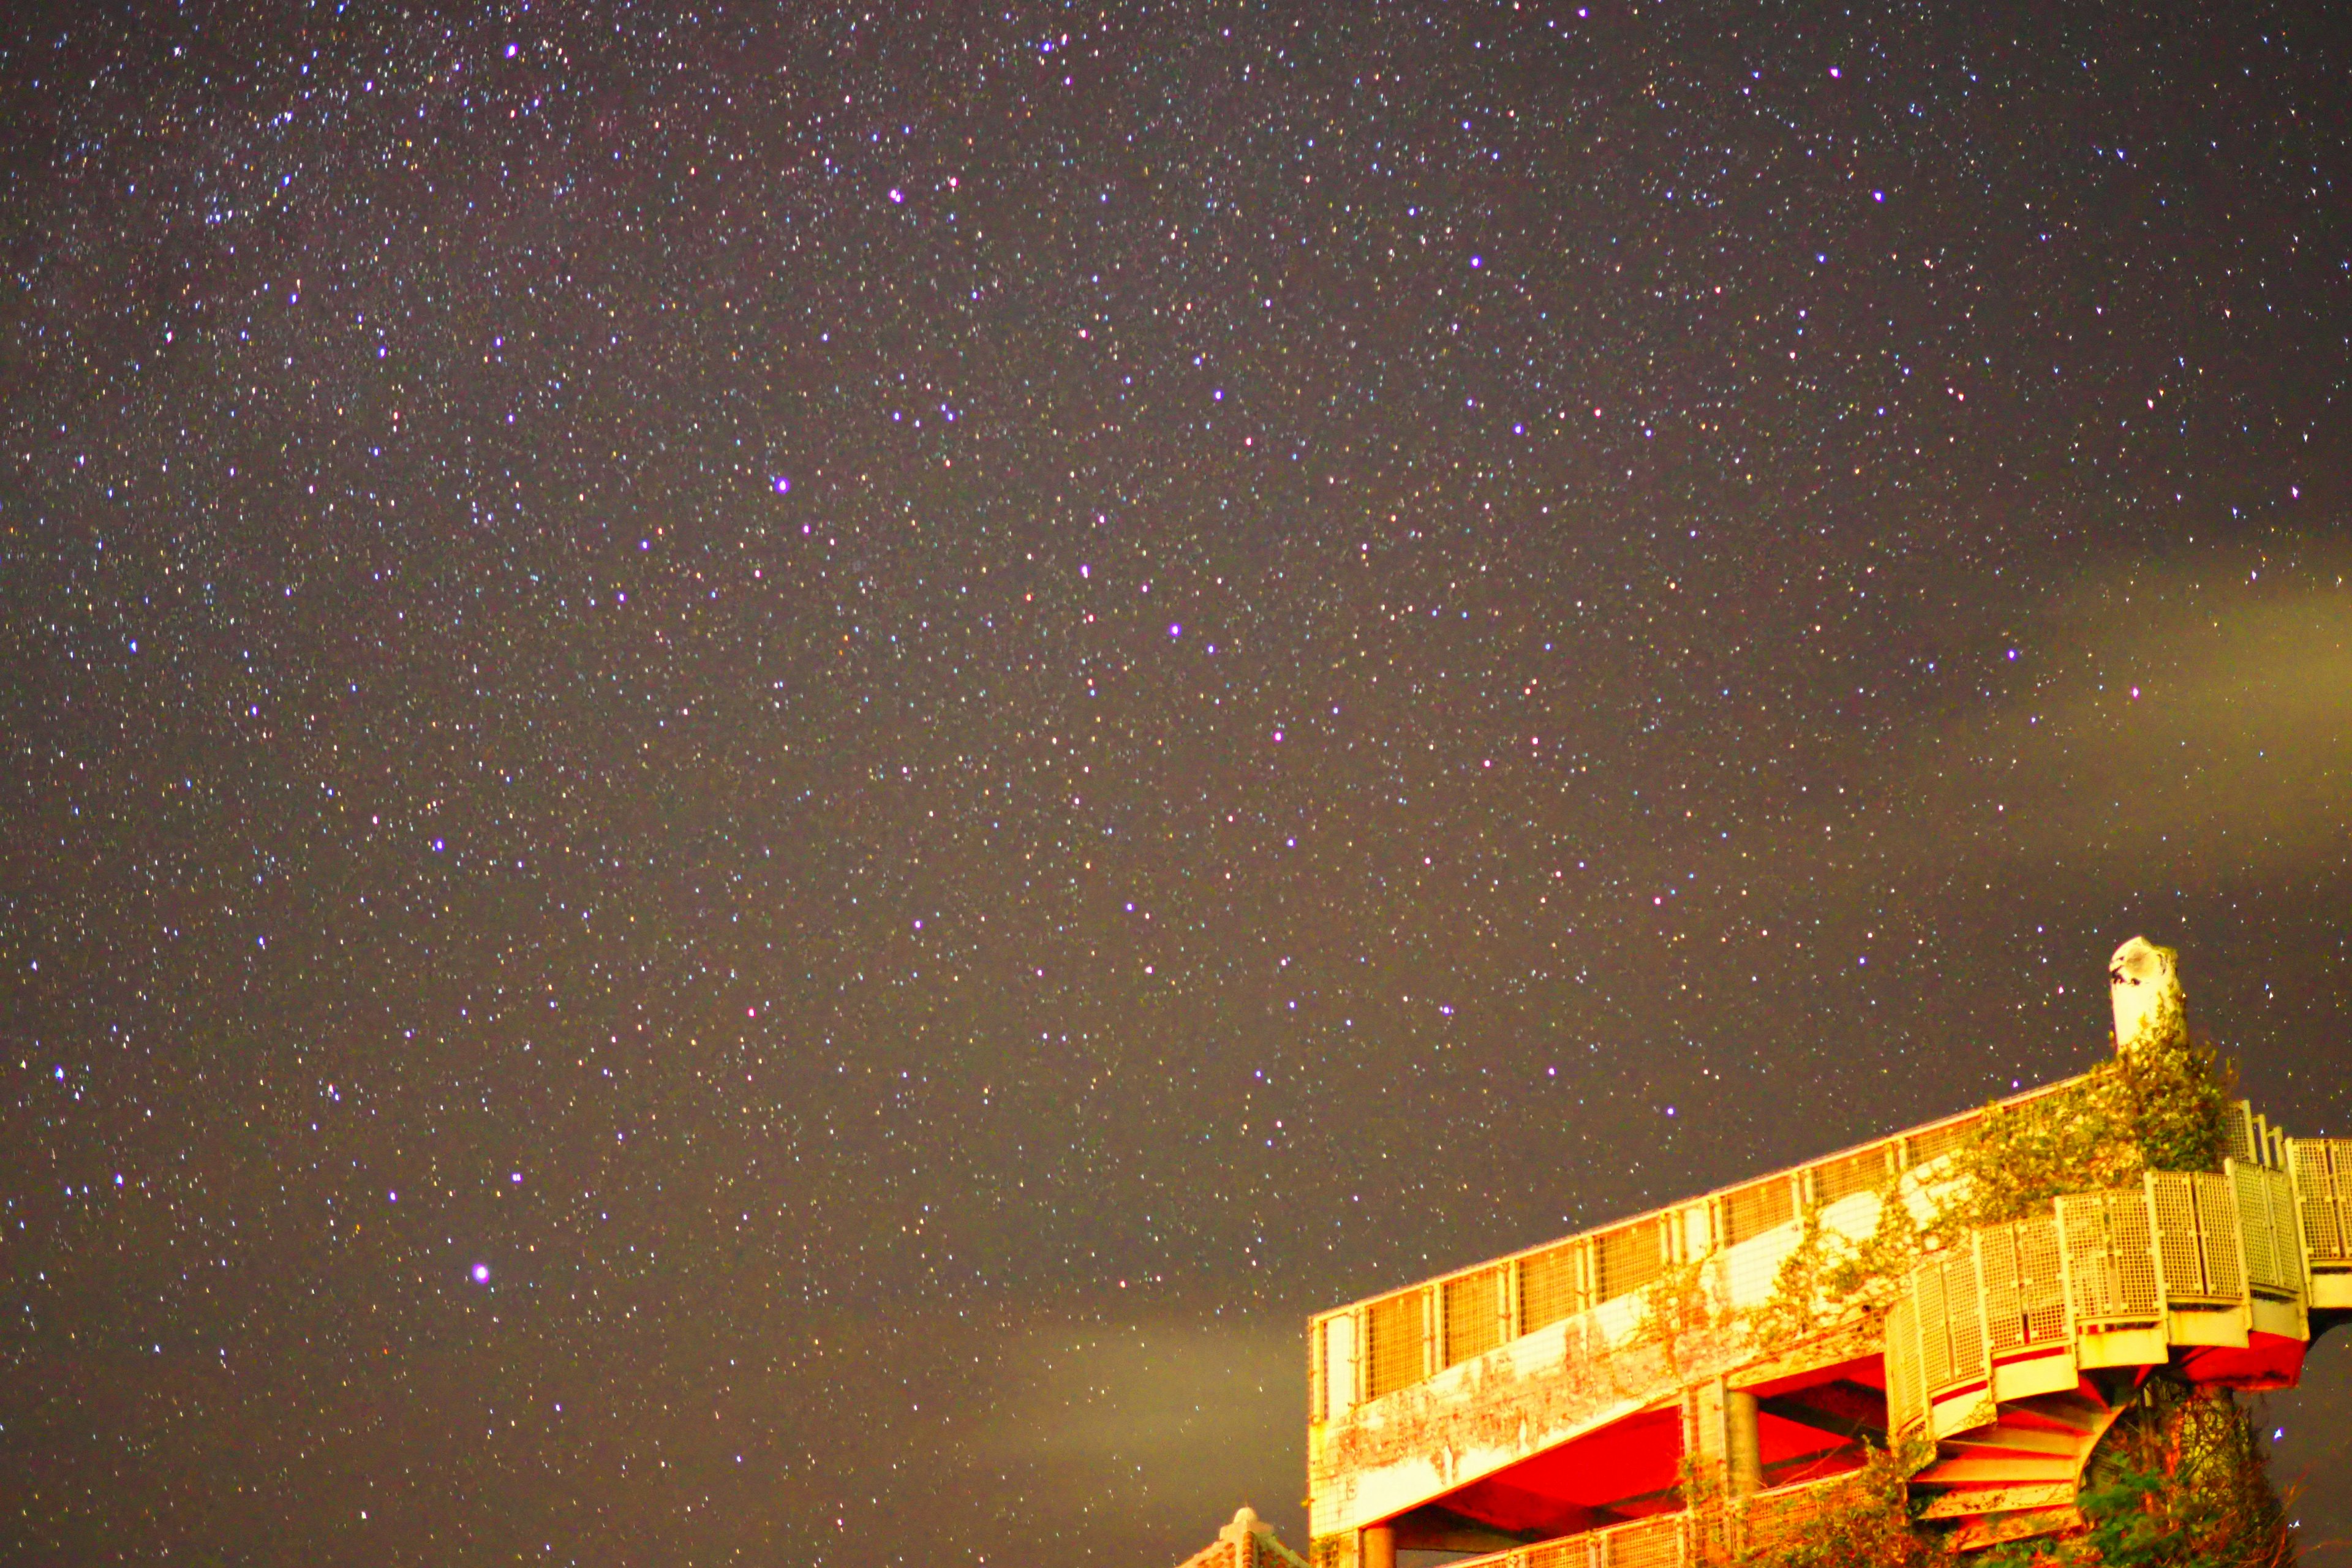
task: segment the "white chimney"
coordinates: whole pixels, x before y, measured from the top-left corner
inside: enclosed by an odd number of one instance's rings
[[[2117,1051],[2125,1053],[2144,1043],[2157,1044],[2177,1039],[2185,1033],[2185,997],[2178,977],[2178,953],[2136,935],[2116,950],[2110,962],[2110,986]]]

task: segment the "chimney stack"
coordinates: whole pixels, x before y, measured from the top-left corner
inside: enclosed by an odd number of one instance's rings
[[[2178,952],[2136,936],[2116,950],[2110,963],[2110,984],[2116,1050],[2125,1054],[2142,1045],[2159,1045],[2175,1042],[2186,1034],[2185,996],[2178,978]]]

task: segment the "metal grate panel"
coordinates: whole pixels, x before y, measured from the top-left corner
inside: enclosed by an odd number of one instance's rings
[[[1984,1379],[1988,1374],[1982,1319],[1983,1300],[1973,1238],[1948,1258],[1945,1297],[1952,1347],[1952,1381],[1965,1383]]]
[[[2153,1239],[2144,1190],[2070,1194],[2055,1201],[2071,1293],[2073,1316],[2076,1325],[2155,1321],[2160,1310]]]
[[[1601,1535],[1603,1551],[1601,1561],[1606,1568],[1677,1568],[1683,1559],[1682,1516],[1675,1515],[1612,1528]]]
[[[1635,1222],[1599,1235],[1593,1243],[1597,1279],[1596,1299],[1602,1302],[1631,1293],[1657,1279],[1664,1269],[1662,1228],[1654,1218]]]
[[[1323,1321],[1320,1337],[1324,1347],[1322,1358],[1325,1379],[1325,1419],[1337,1419],[1350,1411],[1363,1397],[1359,1338],[1361,1314],[1345,1310]]]
[[[2197,1215],[2208,1289],[2215,1299],[2236,1300],[2245,1296],[2245,1279],[2239,1231],[2231,1184],[2225,1174],[2196,1172],[2189,1177]]]
[[[2289,1163],[2299,1202],[2301,1226],[2308,1258],[2333,1262],[2352,1260],[2352,1140],[2292,1139],[2288,1141]]]
[[[2263,1172],[2264,1184],[2271,1209],[2273,1246],[2285,1289],[2299,1296],[2305,1291],[2307,1273],[2291,1179],[2283,1168]]]
[[[1416,1288],[1370,1303],[1362,1314],[1369,1343],[1364,1360],[1367,1370],[1366,1397],[1370,1400],[1422,1381],[1423,1373],[1425,1289]]]
[[[2039,1345],[2069,1338],[2062,1250],[2054,1215],[2036,1216],[2016,1223],[2014,1232],[2020,1275],[2021,1304],[2024,1312],[2027,1342]]]
[[[1579,1255],[1583,1244],[1571,1241],[1524,1258],[1517,1261],[1520,1312],[1519,1331],[1524,1334],[1573,1315],[1584,1309],[1578,1279]]]
[[[1896,1300],[1889,1313],[1884,1358],[1891,1426],[1898,1433],[1906,1432],[1925,1418],[1926,1411],[1921,1391],[1916,1304],[1913,1292],[1907,1289]]]
[[[1443,1286],[1443,1365],[1451,1366],[1474,1358],[1496,1347],[1501,1341],[1502,1290],[1506,1279],[1501,1267],[1493,1267],[1445,1281]]]
[[[1941,1259],[1933,1259],[1922,1265],[1915,1276],[1918,1312],[1917,1327],[1920,1340],[1920,1376],[1923,1400],[1931,1400],[1934,1393],[1952,1382],[1953,1362],[1947,1314],[1947,1282],[1945,1268]]]
[[[1580,1535],[1528,1547],[1519,1558],[1524,1568],[1590,1568],[1597,1544],[1591,1535]]]
[[[2227,1121],[2228,1156],[2242,1164],[2258,1163],[2259,1156],[2255,1138],[2252,1116],[2249,1101],[2240,1100],[2231,1103]]]
[[[1817,1202],[1825,1205],[1876,1187],[1892,1168],[1894,1144],[1890,1142],[1812,1166]]]
[[[2000,1226],[1981,1231],[1977,1237],[1979,1273],[1984,1293],[1984,1319],[1990,1351],[1996,1355],[2021,1348],[2028,1342],[2014,1226]]]
[[[1752,1554],[1801,1542],[1823,1513],[1851,1507],[1859,1497],[1850,1478],[1838,1477],[1756,1493],[1745,1500],[1743,1531],[1745,1552]]]
[[[2192,1184],[2187,1173],[2149,1173],[2147,1184],[2155,1215],[2157,1243],[2168,1300],[2198,1300],[2209,1295]]]
[[[1959,1145],[1977,1131],[1981,1122],[1981,1117],[1972,1116],[1915,1134],[1906,1139],[1907,1165],[1916,1167],[1939,1158]]]
[[[1759,1182],[1751,1182],[1723,1194],[1723,1225],[1725,1244],[1733,1247],[1797,1217],[1796,1195],[1787,1176],[1769,1176]]]
[[[1328,1323],[1311,1322],[1307,1335],[1308,1417],[1310,1424],[1329,1419],[1328,1345]]]
[[[2232,1162],[2230,1170],[2235,1199],[2247,1280],[2251,1288],[2278,1292],[2300,1292],[2301,1278],[2288,1279],[2287,1255],[2277,1234],[2269,1184],[2280,1177],[2259,1167]]]

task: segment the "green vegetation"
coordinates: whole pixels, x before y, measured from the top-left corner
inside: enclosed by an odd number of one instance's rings
[[[1782,1538],[1732,1557],[1733,1568],[1943,1568],[1955,1561],[1938,1539],[1917,1529],[1916,1508],[1906,1485],[1906,1478],[1933,1456],[1932,1445],[1916,1438],[1891,1450],[1871,1447],[1863,1468],[1827,1489],[1816,1508],[1794,1527],[1782,1530]]]
[[[1953,1152],[1954,1194],[1927,1229],[1949,1238],[1976,1226],[2003,1223],[2040,1213],[2058,1195],[2133,1184],[2145,1170],[2218,1171],[2226,1150],[2228,1121],[2235,1087],[2234,1069],[2211,1045],[2183,1033],[2167,1038],[2145,1037],[2130,1051],[2100,1063],[2073,1084],[2020,1106],[1990,1109],[1968,1140]]]
[[[2287,1568],[2297,1560],[2284,1503],[2268,1479],[2264,1455],[2251,1416],[2228,1390],[2194,1388],[2162,1379],[2150,1383],[2142,1402],[2116,1424],[2092,1459],[2079,1501],[2086,1528],[2070,1538],[2013,1543],[1977,1555],[1973,1568]]]
[[[2284,1505],[2269,1481],[2258,1434],[2249,1414],[2228,1391],[2195,1388],[2159,1378],[2116,1426],[2093,1458],[2079,1502],[2083,1524],[2063,1536],[2017,1542],[1975,1552],[1955,1552],[1945,1535],[1921,1521],[1905,1479],[1929,1457],[1929,1445],[1871,1450],[1864,1467],[1830,1491],[1819,1509],[1771,1542],[1728,1558],[1729,1568],[2290,1568],[2297,1560]]]
[[[1874,1234],[1857,1243],[1823,1233],[1817,1213],[1807,1214],[1799,1246],[1783,1263],[1770,1298],[1748,1316],[1757,1344],[1769,1351],[1785,1347],[1830,1321],[1885,1310],[1921,1253],[1948,1246],[1972,1229],[2043,1214],[2058,1195],[2134,1184],[2146,1170],[2216,1171],[2221,1166],[2235,1088],[2235,1069],[2211,1045],[2183,1031],[2144,1036],[2132,1050],[2101,1062],[2077,1080],[2019,1106],[1991,1106],[1950,1155],[1941,1177],[1942,1197],[1923,1221],[1903,1199],[1904,1178],[1893,1173],[1879,1186],[1880,1214]]]
[[[1951,1245],[1974,1229],[2045,1214],[2059,1195],[2137,1184],[2145,1171],[2219,1171],[2225,1154],[2236,1082],[2232,1065],[2174,1020],[2064,1087],[2017,1106],[1990,1107],[1937,1174],[1938,1201],[1916,1214],[1900,1175],[1886,1179],[1876,1229],[1859,1243],[1826,1234],[1812,1213],[1769,1298],[1748,1320],[1759,1347],[1775,1351],[1830,1323],[1884,1310],[1921,1254]],[[2198,1389],[2159,1376],[2105,1439],[2085,1475],[2076,1530],[1959,1555],[1936,1530],[1917,1521],[1904,1480],[1929,1458],[1926,1449],[1871,1452],[1868,1463],[1797,1536],[1739,1557],[1740,1568],[2285,1568],[2295,1557],[2284,1506],[2267,1479],[2262,1448],[2249,1415],[2227,1390]]]

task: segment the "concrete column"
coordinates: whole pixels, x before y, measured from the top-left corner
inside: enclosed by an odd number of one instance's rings
[[[1718,1499],[1731,1489],[1726,1474],[1725,1387],[1720,1378],[1688,1387],[1684,1395],[1684,1434],[1685,1460],[1696,1500]]]
[[[1727,1491],[1734,1497],[1742,1497],[1763,1489],[1764,1480],[1760,1445],[1759,1408],[1757,1396],[1750,1391],[1727,1390],[1724,1400]]]
[[[1395,1538],[1392,1527],[1384,1524],[1368,1527],[1361,1531],[1361,1568],[1397,1568]]]

